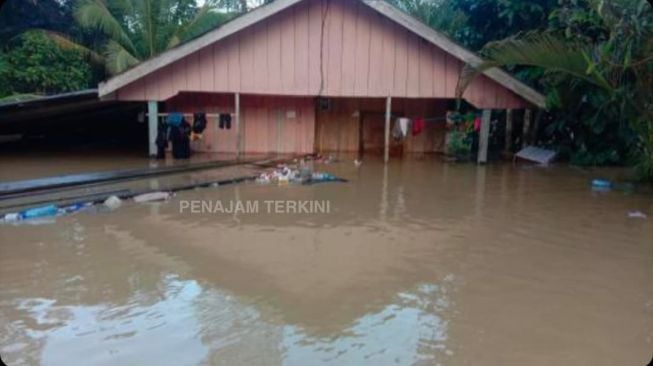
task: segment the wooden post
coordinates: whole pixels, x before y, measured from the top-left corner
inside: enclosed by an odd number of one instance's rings
[[[529,132],[531,127],[532,115],[532,110],[528,109],[526,109],[524,115],[524,121],[522,135],[522,147],[526,147],[526,146],[530,145],[530,136]]]
[[[385,126],[385,136],[384,155],[384,159],[385,163],[389,163],[390,149],[390,133],[391,115],[392,101],[392,97],[387,97],[386,103]]]
[[[240,157],[242,150],[242,130],[240,114],[240,94],[235,92],[235,102],[234,113],[237,137],[236,136],[237,142],[236,140],[237,157]]]
[[[512,140],[513,126],[513,111],[512,109],[508,109],[507,111],[506,109],[506,126],[505,147],[504,149],[505,153],[511,153],[512,151],[512,146],[513,138]]]
[[[542,113],[539,109],[534,112],[535,116],[533,124],[530,133],[529,139],[533,145],[537,143],[537,135],[539,131],[540,122],[542,117]]]
[[[156,140],[158,132],[158,101],[148,101],[148,122],[149,154],[150,157],[153,157],[157,155],[157,149]]]
[[[483,110],[480,134],[479,138],[479,142],[478,157],[477,161],[479,164],[483,164],[487,163],[488,150],[489,142],[489,137],[491,118],[491,110],[487,109]]]

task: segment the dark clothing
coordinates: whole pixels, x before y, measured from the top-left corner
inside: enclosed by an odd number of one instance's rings
[[[179,126],[170,126],[170,138],[172,142],[173,157],[176,159],[190,159],[190,137],[191,127],[189,123],[183,120]]]
[[[206,129],[207,123],[206,114],[203,112],[199,112],[194,114],[193,128],[192,128],[194,133],[197,134],[201,134]]]
[[[164,133],[160,130],[158,133],[156,140],[157,151],[156,158],[159,159],[165,159],[165,149],[166,151],[168,141],[167,140],[167,134]]]
[[[219,128],[222,129],[231,129],[231,127],[232,119],[231,114],[220,114],[219,119]]]
[[[157,152],[156,159],[165,159],[165,151],[168,146],[168,140],[169,140],[167,124],[163,123],[159,123],[157,136],[155,141],[157,148]]]

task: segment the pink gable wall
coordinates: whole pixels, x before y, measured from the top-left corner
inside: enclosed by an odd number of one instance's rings
[[[161,69],[117,91],[117,98],[121,100],[166,100],[181,92],[200,92],[258,94],[296,96],[369,97],[434,98],[455,98],[456,83],[463,64],[454,57],[358,1],[343,0],[306,0],[259,23]],[[515,94],[484,76],[476,79],[464,95],[467,100],[478,108],[523,108],[530,105]],[[325,13],[324,36],[322,40],[322,20]]]

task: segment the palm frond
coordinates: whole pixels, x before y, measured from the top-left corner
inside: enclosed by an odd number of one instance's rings
[[[130,50],[131,53],[136,53],[136,48],[130,39],[129,35],[119,22],[110,11],[103,0],[78,0],[76,9],[74,14],[76,19],[81,26],[87,28],[98,28],[114,40]]]
[[[565,73],[586,81],[609,91],[613,91],[613,86],[598,72],[594,61],[595,51],[587,47],[566,42],[546,33],[530,33],[518,38],[511,37],[507,39],[490,43],[484,47],[483,52],[487,60],[478,65],[467,65],[463,71],[459,80],[457,91],[459,98],[476,76],[492,68],[514,65],[541,67],[550,72]]]
[[[216,12],[214,7],[207,4],[205,4],[198,12],[192,20],[186,24],[177,27],[170,39],[167,46],[170,48],[196,37],[201,34],[222,24],[229,20],[234,15]]]
[[[141,61],[137,58],[127,50],[119,43],[112,40],[108,42],[105,50],[106,58],[106,66],[108,70],[111,74],[117,74],[124,71],[140,62]]]

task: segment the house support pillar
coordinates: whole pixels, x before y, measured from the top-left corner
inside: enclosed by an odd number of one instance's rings
[[[531,141],[530,140],[530,134],[532,118],[532,110],[528,109],[526,109],[524,113],[524,119],[522,137],[522,147],[526,147],[526,146],[530,145]]]
[[[385,163],[389,163],[390,151],[390,131],[391,117],[392,101],[392,97],[387,97],[386,102],[385,125],[385,136],[384,155],[384,159]]]
[[[540,123],[542,116],[542,112],[539,110],[535,110],[534,113],[535,115],[533,124],[530,133],[530,141],[532,144],[536,144],[537,142],[538,135]]]
[[[149,146],[148,151],[150,157],[155,157],[157,154],[157,149],[156,140],[158,132],[158,101],[148,101],[148,134]]]
[[[506,109],[506,119],[505,142],[505,146],[504,151],[507,155],[508,154],[512,153],[512,146],[513,138],[512,140],[513,128],[513,111],[512,109],[508,109],[507,111]]]
[[[236,139],[236,145],[237,157],[240,157],[242,152],[242,131],[243,129],[241,125],[240,101],[240,94],[235,92],[234,99],[234,117],[235,121],[237,138]]]
[[[489,138],[491,118],[491,110],[485,109],[482,113],[482,119],[479,140],[478,156],[477,160],[478,164],[486,164],[488,155]]]

